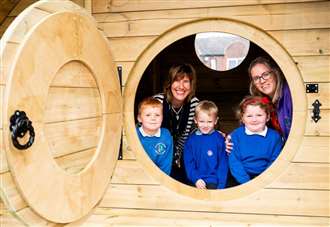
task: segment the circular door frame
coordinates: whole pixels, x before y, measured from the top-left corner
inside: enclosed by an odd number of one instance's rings
[[[236,20],[221,18],[204,18],[180,24],[168,30],[155,39],[143,52],[138,58],[129,75],[124,93],[124,110],[125,114],[124,119],[126,133],[128,140],[130,146],[134,145],[137,159],[154,179],[177,193],[197,199],[210,200],[229,200],[248,195],[267,186],[277,178],[285,169],[293,158],[300,145],[303,137],[306,118],[307,100],[300,95],[304,93],[304,87],[301,75],[290,55],[280,43],[265,31],[252,25]],[[220,190],[201,190],[181,183],[164,174],[161,170],[154,165],[144,150],[139,140],[135,129],[134,114],[135,96],[138,85],[145,70],[149,64],[161,51],[174,42],[184,37],[201,32],[223,32],[235,34],[247,39],[255,43],[266,51],[277,63],[282,70],[287,80],[292,94],[293,104],[293,118],[290,135],[280,155],[271,167],[258,177],[245,184],[231,188]]]
[[[119,82],[107,41],[98,30],[92,17],[79,11],[64,11],[54,13],[44,18],[26,34],[18,50],[6,82],[3,117],[5,150],[9,167],[19,190],[24,199],[37,214],[53,222],[66,223],[77,220],[89,213],[102,197],[110,181],[118,156],[122,123],[122,100]],[[85,65],[92,73],[97,83],[101,99],[101,111],[102,125],[100,138],[94,155],[86,167],[77,174],[69,174],[57,165],[50,152],[44,130],[44,115],[48,91],[48,87],[56,73],[62,66],[73,61],[77,61]],[[35,142],[28,150],[20,151],[13,146],[9,129],[9,118],[17,109],[26,111],[35,129]],[[40,7],[40,2],[35,4]]]

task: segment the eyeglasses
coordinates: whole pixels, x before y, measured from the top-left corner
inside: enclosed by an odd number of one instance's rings
[[[260,83],[262,77],[263,80],[267,80],[269,79],[271,74],[272,74],[272,71],[267,71],[263,73],[259,76],[252,77],[253,82],[256,83]]]

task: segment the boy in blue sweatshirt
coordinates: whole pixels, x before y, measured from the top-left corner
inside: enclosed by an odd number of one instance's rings
[[[137,118],[142,127],[137,127],[137,133],[140,140],[145,150],[153,162],[164,172],[169,175],[171,171],[173,152],[173,140],[171,135],[169,131],[165,128],[161,128],[162,121],[163,117],[163,107],[162,103],[158,100],[150,97],[143,100],[139,105],[138,110],[138,114]]]
[[[199,189],[223,189],[226,185],[228,169],[228,159],[225,150],[225,138],[217,131],[214,128],[218,120],[218,108],[212,101],[203,100],[197,106],[195,112],[195,118],[194,120],[198,128],[198,129],[189,136],[184,147],[184,162],[188,179]]]
[[[229,165],[231,173],[238,183],[242,184],[247,182],[260,174],[270,166],[278,156],[280,154],[283,144],[280,133],[266,126],[267,121],[270,119],[270,112],[272,107],[267,98],[255,96],[248,96],[240,103],[237,115],[240,120],[242,125],[231,133],[231,139],[234,145],[229,157]]]

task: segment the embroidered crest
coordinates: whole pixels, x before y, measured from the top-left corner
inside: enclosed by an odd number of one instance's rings
[[[213,154],[212,150],[208,150],[207,153],[208,156],[212,156]]]
[[[166,149],[166,145],[163,143],[157,143],[155,146],[155,152],[159,155],[161,155],[165,153]]]

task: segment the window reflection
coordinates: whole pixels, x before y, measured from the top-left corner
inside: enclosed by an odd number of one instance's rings
[[[208,67],[214,70],[220,71],[224,71],[232,69],[236,67],[244,60],[247,55],[249,48],[250,44],[249,40],[247,40],[239,36],[233,35],[228,33],[216,32],[208,32],[204,33],[200,33],[196,34],[195,41],[195,51],[201,62]]]

